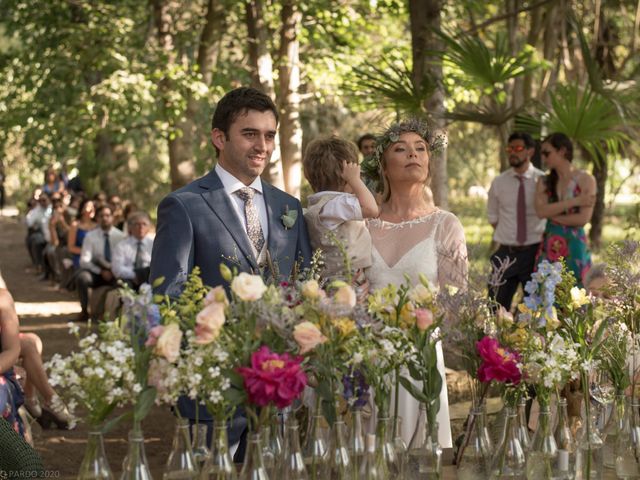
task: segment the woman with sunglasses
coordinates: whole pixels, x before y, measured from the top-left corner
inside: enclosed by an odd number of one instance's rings
[[[567,267],[575,276],[578,286],[583,286],[585,276],[591,266],[591,255],[588,248],[584,227],[591,219],[595,202],[596,184],[594,177],[587,172],[576,168],[572,163],[573,157],[573,146],[571,141],[565,134],[556,132],[551,134],[543,141],[541,149],[542,159],[550,170],[549,174],[539,180],[537,185],[535,205],[537,216],[548,219],[537,261],[548,260],[552,262],[564,258]]]

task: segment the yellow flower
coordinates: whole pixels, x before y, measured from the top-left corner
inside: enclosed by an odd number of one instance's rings
[[[519,327],[511,333],[507,335],[505,339],[506,339],[507,343],[517,350],[523,350],[526,344],[527,340],[527,330],[522,326]]]
[[[320,288],[319,283],[315,280],[310,280],[303,283],[301,290],[302,297],[312,300],[320,298],[323,292]]]
[[[426,286],[421,283],[414,287],[408,292],[408,296],[410,300],[418,304],[429,302],[433,299],[433,290]]]
[[[401,328],[405,329],[409,329],[415,324],[416,318],[414,312],[414,307],[412,303],[408,302],[403,305],[403,306],[400,312],[399,324]]]
[[[570,292],[571,293],[572,305],[574,309],[580,308],[582,306],[590,303],[590,300],[585,289],[576,287],[573,287]]]
[[[343,336],[347,336],[353,333],[356,329],[356,325],[354,321],[348,318],[344,317],[342,318],[334,319],[332,322],[334,326],[339,332]]]
[[[552,312],[551,313],[551,314],[546,313],[545,316],[547,332],[548,331],[556,330],[560,325],[560,322],[557,316],[557,312],[555,308],[556,307],[551,307]]]

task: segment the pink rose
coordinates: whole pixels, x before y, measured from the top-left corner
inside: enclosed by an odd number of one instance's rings
[[[327,338],[323,335],[316,325],[308,321],[305,321],[298,324],[294,327],[293,334],[294,339],[300,347],[300,353],[304,355],[306,353],[314,349],[319,344],[326,342]]]
[[[209,304],[196,316],[195,337],[195,342],[199,344],[207,344],[212,342],[219,336],[221,329],[225,322],[225,304],[215,302]]]
[[[546,251],[548,259],[552,262],[558,261],[561,258],[566,258],[569,252],[568,247],[567,240],[563,237],[559,235],[552,235],[547,239],[546,244]]]
[[[162,333],[165,327],[161,325],[157,325],[149,330],[146,342],[145,341],[145,346],[149,347],[150,346],[155,346],[157,342],[158,339]]]
[[[173,363],[178,359],[180,351],[180,346],[182,338],[182,332],[178,324],[172,323],[164,326],[164,329],[159,337],[155,346],[154,352],[158,355],[163,357],[170,362]]]
[[[427,328],[433,324],[433,314],[431,310],[422,308],[417,308],[414,312],[416,319],[416,324],[417,328],[421,331],[425,331]]]
[[[493,380],[504,383],[511,383],[515,385],[519,384],[522,374],[518,365],[520,358],[519,354],[511,351],[501,346],[496,338],[486,336],[476,343],[476,349],[482,360],[482,362],[477,372],[479,380],[483,382],[489,382]]]
[[[353,308],[356,304],[357,299],[356,294],[354,290],[350,285],[344,285],[339,287],[335,293],[333,298],[336,303]]]
[[[258,406],[266,406],[272,403],[281,409],[291,405],[294,400],[300,396],[307,383],[307,378],[301,366],[302,357],[291,357],[288,353],[281,354],[273,353],[267,346],[263,346],[251,355],[251,367],[241,367],[236,370],[244,377],[244,386],[250,402]]]
[[[228,298],[227,297],[226,292],[222,286],[217,286],[209,291],[205,297],[203,301],[204,305],[207,306],[213,303],[220,303],[226,306],[229,304]]]

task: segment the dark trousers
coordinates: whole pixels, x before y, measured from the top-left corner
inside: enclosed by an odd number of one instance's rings
[[[108,286],[115,285],[115,280],[109,281],[104,280],[102,276],[94,273],[88,270],[83,269],[78,271],[75,277],[76,287],[78,291],[79,299],[83,313],[87,313],[89,300],[89,288],[96,288],[102,286]]]
[[[501,261],[511,260],[515,261],[509,268],[505,270],[499,286],[489,286],[489,292],[490,298],[494,299],[508,311],[510,310],[513,297],[516,292],[519,285],[524,286],[530,279],[535,267],[535,261],[537,252],[539,247],[539,243],[521,247],[501,245],[496,252],[492,255],[490,259],[494,271]]]

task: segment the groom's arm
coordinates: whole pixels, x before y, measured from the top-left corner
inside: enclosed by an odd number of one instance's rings
[[[185,275],[193,269],[193,228],[189,214],[182,200],[175,195],[170,194],[162,200],[158,207],[158,217],[157,231],[153,246],[150,270],[150,283],[161,277],[165,277],[163,283],[154,289],[154,293],[175,293],[176,287],[179,287],[178,282],[183,280]]]

